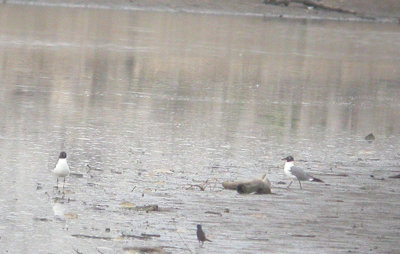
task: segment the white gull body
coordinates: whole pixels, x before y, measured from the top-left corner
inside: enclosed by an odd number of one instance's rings
[[[58,162],[57,162],[56,166],[53,171],[56,176],[59,177],[64,177],[64,178],[69,175],[70,171],[68,163],[66,158],[59,158]]]
[[[64,177],[63,190],[64,193],[65,177],[67,177],[70,173],[70,169],[66,158],[67,156],[65,152],[61,152],[59,156],[59,158],[55,168],[54,168],[53,172],[57,177],[57,189],[58,187],[58,177]]]

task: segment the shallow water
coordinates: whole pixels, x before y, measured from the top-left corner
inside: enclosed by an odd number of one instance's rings
[[[125,247],[160,246],[170,253],[392,253],[400,248],[400,204],[398,179],[387,178],[400,173],[400,85],[400,26],[385,24],[292,21],[261,18],[105,10],[13,6],[1,5],[0,10],[0,174],[2,181],[0,188],[0,250],[10,253],[122,253]],[[266,172],[276,195],[242,195],[221,189],[222,181],[258,178]],[[281,157],[294,155],[298,165],[324,180],[326,184],[304,183],[302,191],[296,182],[288,191],[279,182],[288,182],[283,173]],[[65,200],[54,188],[56,180],[51,172],[61,150],[66,150],[73,175],[67,178]],[[202,224],[207,235],[213,242],[198,248],[195,230],[198,223]],[[125,208],[133,204],[139,206],[157,204],[161,210],[148,213]],[[148,240],[120,237],[124,234],[138,235],[142,233],[161,235]],[[373,131],[376,141],[368,144],[363,138]],[[205,192],[192,185],[202,185],[208,180]],[[100,237],[105,239],[85,238],[81,235]],[[93,168],[89,173],[87,163]]]

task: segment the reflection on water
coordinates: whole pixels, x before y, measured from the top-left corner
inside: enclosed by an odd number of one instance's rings
[[[104,122],[115,121],[116,116],[143,108],[154,121],[163,121],[165,111],[177,113],[175,122],[186,119],[185,112],[190,112],[191,118],[206,117],[212,119],[224,116],[224,112],[231,114],[232,119],[219,118],[219,123],[225,127],[244,124],[255,125],[264,130],[275,127],[302,135],[314,127],[329,133],[344,131],[363,134],[372,131],[387,135],[399,134],[398,70],[400,41],[397,26],[366,24],[353,24],[319,23],[267,20],[256,18],[242,18],[199,16],[163,13],[150,14],[109,11],[88,11],[84,9],[37,9],[5,6],[1,9],[2,81],[2,94],[8,102],[25,101],[13,109],[22,114],[32,106],[43,114],[51,113],[47,119],[53,119],[51,106],[68,107],[68,111],[92,115],[100,104]],[[40,97],[40,103],[31,104]]]
[[[53,208],[54,217],[57,219],[61,220],[65,220],[65,205],[62,203],[61,203],[58,202],[54,203],[52,208]]]
[[[0,187],[0,198],[6,205],[0,209],[1,214],[8,214],[0,231],[16,233],[3,237],[3,248],[29,248],[24,242],[30,233],[40,232],[35,245],[38,250],[60,250],[64,244],[69,254],[72,247],[60,240],[59,245],[49,246],[41,241],[50,235],[64,233],[61,228],[48,231],[48,224],[33,225],[32,214],[51,215],[46,198],[38,195],[34,186],[44,181],[51,190],[51,172],[60,150],[68,150],[74,171],[83,172],[87,163],[124,176],[116,179],[111,175],[103,175],[99,178],[69,179],[70,187],[84,186],[85,190],[74,190],[77,202],[69,204],[74,210],[99,201],[119,204],[121,188],[132,189],[139,171],[167,168],[182,175],[171,178],[141,181],[151,184],[165,181],[169,190],[182,189],[180,184],[201,176],[197,173],[205,168],[226,165],[244,167],[248,170],[226,170],[218,173],[221,178],[250,177],[259,173],[258,166],[278,165],[276,159],[289,153],[334,163],[343,155],[357,156],[358,141],[371,131],[381,140],[391,140],[393,146],[384,141],[365,153],[374,155],[397,154],[400,130],[400,50],[399,26],[378,24],[294,21],[241,17],[55,8],[39,8],[2,5],[0,9],[0,137],[0,178],[7,182]],[[100,194],[86,189],[97,184],[109,191]],[[78,230],[91,214],[82,210],[85,221],[70,225]],[[273,180],[280,180],[281,172],[269,171]],[[79,241],[82,250],[86,246]],[[97,196],[107,195],[103,200]]]

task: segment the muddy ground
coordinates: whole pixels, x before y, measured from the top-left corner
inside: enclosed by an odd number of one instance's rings
[[[396,0],[330,0],[315,1],[329,7],[339,8],[355,12],[355,14],[349,14],[332,11],[327,11],[316,8],[311,8],[302,4],[296,3],[292,3],[287,6],[265,5],[262,0],[251,0],[247,1],[235,0],[220,0],[216,1],[208,0],[110,0],[43,0],[39,1],[19,0],[8,0],[7,3],[34,4],[39,5],[43,4],[48,5],[79,6],[105,7],[109,8],[126,9],[141,9],[167,11],[211,13],[228,14],[253,15],[259,15],[298,18],[328,19],[343,20],[364,20],[384,22],[391,22],[398,23],[400,16],[400,2]]]
[[[396,253],[400,248],[400,179],[389,177],[400,174],[400,85],[399,25],[361,22],[310,21],[226,15],[202,15],[186,13],[114,10],[89,8],[60,8],[19,5],[0,5],[0,253],[104,253],[139,253],[133,248],[153,248],[154,253],[213,253]],[[222,188],[221,182],[257,178],[267,173],[274,195],[243,195]],[[306,182],[300,191],[298,182],[286,189],[288,182],[283,172],[281,157],[293,155],[298,165],[326,183]],[[55,187],[56,180],[52,171],[62,149],[67,152],[72,174],[67,178],[64,198]],[[201,224],[211,241],[200,248],[196,238],[196,224]],[[369,143],[364,137],[372,131],[377,138]],[[203,6],[192,6],[189,10],[201,10]]]

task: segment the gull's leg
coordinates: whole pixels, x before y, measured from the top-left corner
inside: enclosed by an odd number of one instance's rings
[[[288,190],[289,188],[293,182],[292,180],[287,187]]]
[[[300,189],[302,189],[302,186],[300,180],[298,180],[298,181],[300,185]]]

